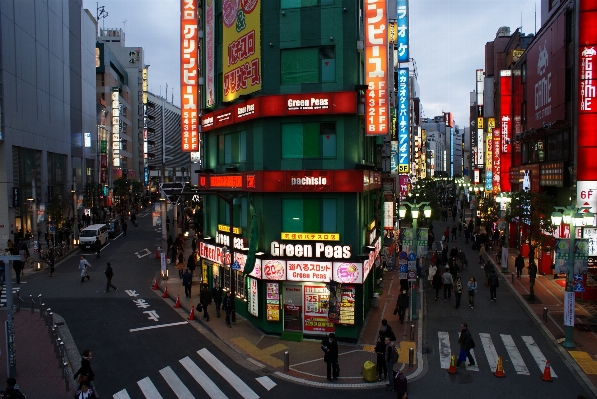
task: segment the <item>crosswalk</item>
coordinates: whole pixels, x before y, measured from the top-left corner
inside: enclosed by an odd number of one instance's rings
[[[469,350],[475,361],[473,366],[470,366],[468,361],[465,362],[467,371],[481,371],[477,356],[485,355],[488,367],[493,374],[495,372],[498,360],[498,354],[502,354],[505,369],[512,367],[514,372],[519,375],[531,375],[531,370],[538,370],[534,369],[529,370],[524,360],[525,356],[530,355],[534,360],[540,373],[543,373],[547,360],[534,340],[532,336],[520,336],[522,343],[517,344],[515,339],[512,335],[504,334],[499,334],[499,339],[494,340],[490,334],[486,333],[478,333],[479,339],[475,339],[473,334],[473,340],[476,344],[477,354],[474,349]],[[453,354],[458,357],[460,347],[457,341],[460,333],[454,333],[451,337],[449,332],[442,331],[438,331],[439,351],[440,364],[442,369],[447,369],[450,367],[451,355]],[[552,378],[558,378],[552,366],[551,371]],[[453,348],[451,345],[452,341],[456,344]],[[505,370],[507,374],[513,370]],[[484,361],[481,367],[485,366]],[[477,344],[481,343],[481,348]]]
[[[156,387],[157,381],[152,381],[149,376],[137,381],[137,385],[145,399],[161,399],[166,398],[193,399],[197,397],[208,397],[212,399],[242,398],[247,399],[259,399],[260,397],[254,390],[207,349],[203,348],[197,351],[200,359],[193,360],[189,355],[179,360],[183,370],[180,375],[174,370],[177,366],[167,366],[159,370],[159,374],[169,388],[169,391],[160,393]],[[262,376],[254,379],[268,392],[275,387],[276,383],[267,376]],[[218,384],[208,376],[211,368],[229,385]],[[131,399],[128,390],[124,389],[113,395],[113,399]],[[185,385],[183,379],[189,380],[182,375],[186,371],[197,384],[190,386]],[[237,393],[233,396],[229,396],[223,391],[232,392],[228,385]],[[139,392],[130,392],[134,397],[138,397]],[[206,366],[201,367],[196,363],[202,361]]]
[[[6,288],[5,286],[1,286],[0,289],[1,289],[0,302],[0,307],[6,307],[7,299],[6,292]],[[12,290],[13,294],[19,292],[20,288],[21,287],[13,287]]]

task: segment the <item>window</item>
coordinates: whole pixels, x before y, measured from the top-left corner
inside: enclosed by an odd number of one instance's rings
[[[244,131],[228,134],[218,135],[218,164],[228,164],[242,162],[246,162],[246,132]]]
[[[522,83],[526,83],[527,77],[527,65],[526,60],[521,66],[521,81]]]
[[[336,223],[336,199],[282,199],[282,231],[287,232],[336,232],[337,228]]]
[[[333,5],[336,0],[281,0],[281,9],[294,8],[307,7],[325,5]]]
[[[248,208],[247,197],[241,197],[234,199],[234,221],[233,226],[238,227],[247,228]],[[230,205],[223,200],[221,198],[218,202],[218,223],[230,226]]]
[[[289,159],[316,158],[336,158],[336,128],[335,123],[324,123],[314,122],[312,123],[298,123],[282,124],[282,158]]]
[[[308,83],[312,83],[335,82],[335,48],[332,46],[319,47],[290,49],[281,50],[281,85]]]

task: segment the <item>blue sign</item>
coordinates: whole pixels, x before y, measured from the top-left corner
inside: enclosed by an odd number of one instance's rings
[[[400,174],[407,174],[409,171],[409,142],[410,138],[409,115],[409,68],[398,68],[398,141],[398,170]]]
[[[585,289],[582,283],[583,279],[583,275],[581,274],[574,274],[574,278],[573,291],[576,292],[585,292]]]
[[[397,42],[398,62],[400,63],[409,61],[409,28],[408,5],[408,0],[398,0],[397,3]]]
[[[408,269],[407,265],[405,264],[400,264],[399,267],[399,272],[402,273],[407,273]]]
[[[398,141],[391,141],[391,151],[390,158],[391,164],[390,169],[390,173],[394,175],[399,173],[398,172],[398,157],[399,159],[398,150]]]
[[[410,254],[409,252],[408,259],[410,261],[416,261],[416,254],[412,252]]]
[[[240,269],[240,265],[236,259],[232,264],[231,267],[231,269],[235,271],[239,271]]]

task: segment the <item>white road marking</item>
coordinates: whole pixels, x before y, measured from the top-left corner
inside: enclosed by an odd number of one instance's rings
[[[138,258],[142,258],[151,254],[151,252],[146,248],[140,251],[136,252],[135,253]]]
[[[146,399],[163,399],[162,397],[157,390],[155,386],[149,378],[150,377],[147,377],[137,382],[138,385],[144,395]]]
[[[479,334],[481,341],[482,345],[492,373],[495,373],[497,365],[498,357],[496,350],[491,338],[490,334],[482,333]]]
[[[127,392],[126,390],[122,390],[113,395],[113,399],[130,399],[130,397]]]
[[[172,326],[188,324],[187,320],[182,322],[179,322],[164,324],[152,326],[144,327],[140,328],[130,329],[129,332],[133,332],[147,330],[151,329],[162,328]]]
[[[267,376],[257,377],[256,379],[265,389],[269,391],[278,384],[275,383],[275,382],[268,377]]]
[[[227,381],[228,381],[233,388],[245,399],[259,399],[259,396],[243,381],[233,372],[228,368],[218,359],[205,348],[204,348],[196,352],[203,358],[203,359]]]
[[[511,335],[501,334],[500,335],[510,358],[513,366],[518,374],[531,375],[523,360],[521,355],[517,348]]]
[[[199,384],[209,396],[210,398],[215,399],[227,399],[227,397],[217,386],[188,356],[184,358],[179,360],[179,361],[189,373]]]
[[[442,369],[447,369],[450,367],[451,355],[449,336],[448,332],[438,331],[439,348],[440,362]]]
[[[539,367],[542,374],[546,364],[546,359],[545,357],[534,340],[531,336],[522,336],[522,338],[535,361]],[[551,368],[551,376],[554,378],[558,378],[552,366]]]
[[[160,373],[164,379],[179,399],[196,399],[180,379],[169,366],[160,370]]]

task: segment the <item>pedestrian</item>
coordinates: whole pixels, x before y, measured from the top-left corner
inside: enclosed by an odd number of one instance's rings
[[[101,247],[102,245],[98,235],[94,243],[94,247],[96,252],[96,259],[99,259],[100,257]]]
[[[76,380],[80,388],[83,383],[90,384],[94,379],[94,373],[92,370],[90,363],[92,356],[91,351],[87,349],[82,352],[81,357],[81,366],[78,371],[74,374],[73,378]]]
[[[235,308],[235,303],[234,299],[231,295],[231,291],[227,291],[225,296],[223,300],[222,307],[226,314],[226,318],[225,321],[229,328],[232,328],[231,321],[231,315]]]
[[[451,230],[452,236],[452,240],[454,243],[457,239],[457,234],[456,236],[457,230],[456,224],[455,226],[454,224]]]
[[[190,272],[192,276],[196,267],[196,253],[194,252],[190,254],[187,261],[187,268]]]
[[[428,251],[432,251],[433,249],[433,245],[435,240],[433,232],[430,230],[429,229],[428,236],[428,241],[427,246],[428,244]]]
[[[491,300],[494,301],[498,298],[496,298],[496,293],[497,289],[499,286],[499,280],[495,270],[492,270],[488,280],[489,284]]]
[[[216,281],[212,290],[212,298],[215,304],[217,318],[220,318],[220,308],[222,303],[223,295],[223,291],[218,282]]]
[[[479,262],[481,265],[484,261],[484,258],[486,251],[485,245],[482,241],[479,245],[480,246],[479,255]]]
[[[494,269],[495,271],[493,264],[488,260],[483,267],[485,272],[485,285],[488,286],[489,286],[489,277]]]
[[[378,381],[387,380],[387,368],[385,360],[385,352],[386,346],[384,341],[378,336],[376,345],[374,349],[374,353],[376,353],[377,361]]]
[[[393,331],[391,327],[388,323],[386,319],[382,319],[381,323],[381,327],[379,331],[379,335],[384,341],[385,337],[389,337],[391,341],[395,341],[396,339],[395,333]]]
[[[109,292],[110,287],[114,288],[115,293],[119,289],[112,284],[112,279],[114,275],[114,273],[110,262],[107,262],[107,267],[104,273],[105,273],[107,279],[107,283],[105,292]]]
[[[458,256],[458,260],[460,264],[460,270],[462,271],[464,268],[465,265],[468,269],[468,262],[465,254],[463,250],[461,249],[459,249]]]
[[[468,244],[469,243],[470,233],[468,229],[465,229],[465,244]]]
[[[89,280],[90,280],[90,276],[88,274],[87,269],[92,267],[91,266],[87,260],[86,260],[84,255],[81,255],[80,258],[79,266],[81,278],[81,283],[85,282],[84,281],[85,276]]]
[[[398,360],[396,350],[393,344],[390,340],[390,338],[386,336],[385,339],[386,348],[385,353],[386,366],[388,378],[387,377],[388,382],[386,390],[389,391],[394,391],[394,382],[393,375],[394,367]]]
[[[537,267],[534,261],[529,266],[529,271],[528,271],[530,279],[530,284],[533,285],[534,285],[537,274]]]
[[[185,292],[185,296],[188,298],[191,298],[192,278],[192,276],[187,268],[184,272],[182,276],[182,284],[184,288]]]
[[[517,274],[517,278],[520,279],[525,263],[524,259],[521,253],[519,251],[519,253],[515,260],[515,266]],[[507,267],[507,265],[504,265],[504,267]]]
[[[200,292],[200,302],[203,308],[203,313],[204,311],[203,318],[205,318],[208,322],[210,318],[208,312],[208,307],[212,302],[212,296],[207,284],[203,284],[203,288]]]
[[[136,227],[137,227],[136,216],[135,212],[131,213],[130,220],[131,218],[131,223]]]
[[[469,305],[473,310],[474,306],[474,299],[477,289],[477,283],[475,278],[474,277],[470,277],[469,281],[467,283]]]
[[[407,293],[407,290],[404,289],[399,295],[397,301],[395,309],[393,314],[396,315],[396,313],[398,313],[401,325],[402,323],[403,325],[406,310],[409,306],[409,297]]]
[[[463,322],[461,325],[461,332],[458,341],[460,345],[460,353],[455,367],[460,367],[461,362],[466,361],[467,357],[469,361],[469,366],[475,366],[475,361],[471,354],[470,355],[470,350],[475,347],[475,345],[470,332],[467,327],[467,323]]]
[[[462,223],[458,223],[458,236],[461,237],[462,235]]]
[[[445,242],[445,243],[449,243],[450,235],[450,231],[448,227],[447,226],[444,232]]]
[[[173,242],[173,240],[172,235],[168,235],[167,243],[168,251],[171,249]]]
[[[451,273],[449,273],[449,269],[447,266],[445,271],[442,277],[442,279],[444,290],[444,300],[445,302],[451,299],[451,293],[454,282],[453,277]]]
[[[122,228],[123,232],[126,237],[127,233],[128,226],[125,219],[124,221],[123,219]]]
[[[175,267],[178,271],[179,279],[183,279],[182,278],[184,272],[185,266],[184,258],[182,253],[181,252],[178,256],[178,261],[176,262]]]
[[[461,280],[461,277],[457,277],[454,286],[454,290],[456,302],[455,307],[457,310],[460,306],[461,299],[463,288],[463,284]]]
[[[431,286],[433,286],[433,279],[437,272],[437,266],[434,264],[436,263],[431,263],[429,267],[428,274],[428,281]]]
[[[445,265],[447,264],[448,260],[448,247],[447,245],[443,245],[442,252],[442,264]]]
[[[170,253],[171,263],[175,263],[177,258],[178,252],[178,248],[176,244],[172,244],[170,248]]]
[[[93,390],[89,388],[89,384],[87,382],[83,382],[80,386],[79,390],[76,392],[74,398],[77,399],[97,399],[97,397],[93,391]]]
[[[440,273],[438,272],[433,276],[432,285],[432,286],[435,290],[436,291],[434,300],[437,301],[439,297],[439,293],[442,287],[442,277]]]
[[[17,380],[13,377],[9,377],[6,381],[6,386],[7,384],[5,391],[2,392],[2,398],[6,397],[8,399],[26,399],[25,395],[20,391],[20,388],[16,381]]]
[[[335,337],[335,333],[330,333],[327,338],[324,338],[321,342],[321,348],[324,353],[324,361],[327,367],[327,380],[332,382],[332,375],[335,381],[338,377],[339,368],[338,363],[338,346]]]
[[[20,257],[19,259],[15,260],[12,261],[13,268],[15,272],[16,276],[16,284],[20,284],[21,275],[24,267],[23,256],[22,257],[20,253],[21,251],[17,249],[19,248],[13,246],[12,256],[13,255],[19,255]]]
[[[46,262],[50,270],[49,277],[53,277],[54,275],[53,276],[55,269],[55,256],[54,252],[52,248],[49,248],[47,257]]]
[[[167,216],[166,221],[166,227],[168,232],[169,232],[170,224],[170,220],[169,216]]]

